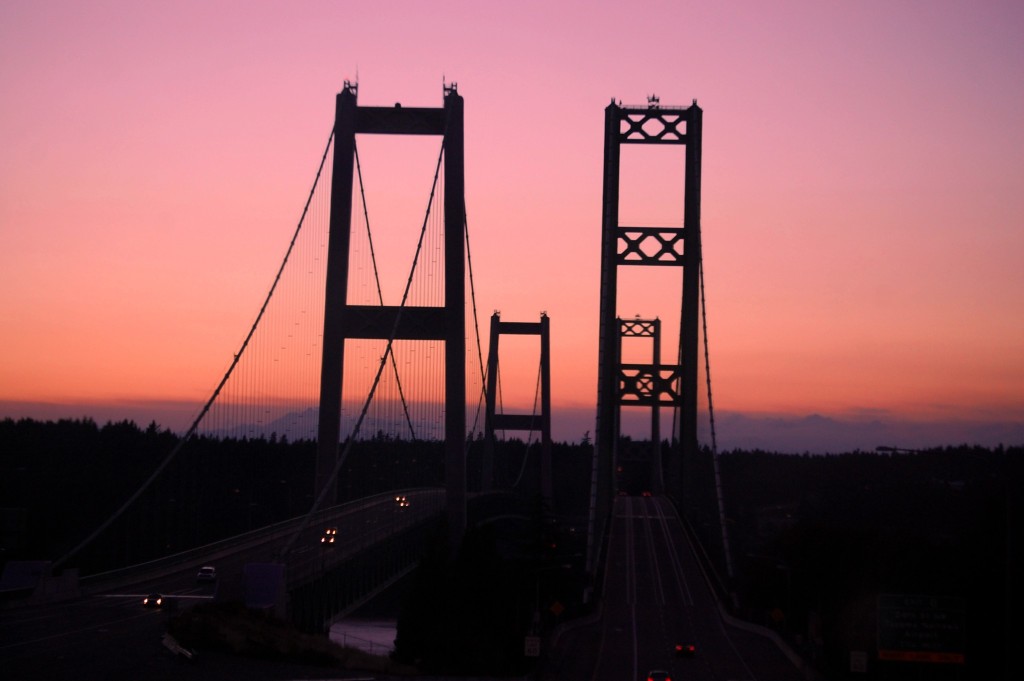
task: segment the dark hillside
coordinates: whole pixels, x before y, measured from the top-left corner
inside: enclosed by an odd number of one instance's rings
[[[1015,616],[1021,601],[1017,577],[1021,572],[1021,505],[1017,496],[1024,482],[1024,450],[1016,448],[989,450],[969,446],[905,453],[857,453],[835,456],[796,456],[734,451],[720,458],[726,513],[737,572],[736,587],[745,617],[777,629],[831,675],[847,672],[851,651],[867,651],[872,659],[878,643],[877,605],[880,594],[919,595],[954,599],[946,603],[963,604],[966,625],[961,647],[974,678],[998,678],[1009,645],[1008,628],[1020,629]],[[935,674],[942,668],[953,674],[957,665],[881,662],[885,673],[901,679],[901,664],[918,674],[924,664]]]

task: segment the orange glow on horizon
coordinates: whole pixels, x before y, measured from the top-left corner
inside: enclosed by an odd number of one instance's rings
[[[597,377],[603,111],[611,96],[631,105],[656,92],[667,105],[698,101],[704,112],[701,219],[715,409],[734,413],[1024,422],[1024,284],[1018,256],[1024,249],[1024,100],[1020,95],[1022,7],[957,5],[929,8],[802,3],[784,15],[753,2],[739,8],[662,6],[623,22],[618,8],[529,3],[485,10],[461,3],[404,8],[402,15],[341,3],[314,3],[301,16],[270,3],[239,13],[197,2],[187,11],[158,7],[8,7],[2,32],[0,88],[15,105],[0,108],[0,130],[7,142],[0,172],[0,402],[81,405],[82,409],[174,403],[202,405],[213,391],[256,317],[302,211],[332,124],[335,94],[360,64],[359,104],[439,107],[442,78],[456,81],[466,103],[466,205],[484,358],[491,311],[508,321],[535,321],[543,309],[551,319],[553,409],[576,413],[595,409]],[[397,303],[408,271],[438,149],[436,138],[358,140],[386,302]],[[623,155],[621,225],[672,225],[682,218],[682,162],[678,149],[631,148]],[[621,272],[619,316],[658,316],[664,324],[662,361],[672,362],[678,331],[680,270]],[[288,340],[291,330],[278,320],[269,361],[280,363],[282,382],[266,389],[301,404],[318,384],[319,347],[308,338]],[[538,360],[535,342],[502,341],[502,373],[509,406],[532,407]],[[313,337],[323,312],[315,283],[296,281],[283,296]],[[324,234],[312,234],[292,265],[311,278],[324,257]],[[467,319],[467,367],[479,372],[472,319]],[[324,221],[331,204],[321,196],[310,207],[310,220]],[[365,268],[358,295],[376,294]],[[469,402],[479,390],[479,379],[470,378]]]

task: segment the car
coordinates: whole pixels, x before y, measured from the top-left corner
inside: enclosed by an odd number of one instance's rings
[[[209,582],[216,581],[217,577],[216,568],[212,566],[204,566],[199,569],[196,578],[198,582]]]
[[[661,670],[650,670],[647,675],[647,681],[671,681],[671,676],[667,671]]]
[[[395,500],[399,507],[407,507],[410,505],[408,500],[405,495],[395,496]]]
[[[337,527],[329,527],[325,529],[325,530],[323,535],[320,540],[322,544],[331,544],[335,543],[337,531]]]
[[[693,657],[695,654],[695,646],[690,643],[677,643],[674,647],[674,652],[676,657]]]
[[[161,594],[157,593],[152,593],[143,598],[142,603],[144,607],[155,608],[160,608],[163,604],[163,598]]]

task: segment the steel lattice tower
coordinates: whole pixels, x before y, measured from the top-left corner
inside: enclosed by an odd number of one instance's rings
[[[625,107],[613,100],[605,113],[597,415],[588,567],[594,567],[611,504],[618,431],[618,410],[623,404],[668,405],[679,411],[677,431],[672,436],[680,445],[681,461],[671,462],[665,490],[672,495],[681,495],[684,463],[696,453],[699,304],[701,153],[702,111],[695,102],[690,107],[662,107],[653,96],[646,107]],[[620,331],[617,310],[618,268],[629,266],[681,267],[682,271],[679,364],[621,365],[619,357]],[[623,144],[681,145],[685,147],[684,214],[682,227],[623,226],[619,224],[620,151]]]

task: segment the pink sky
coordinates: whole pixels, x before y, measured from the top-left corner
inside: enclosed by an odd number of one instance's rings
[[[534,321],[543,309],[552,318],[553,390],[557,407],[591,408],[595,401],[603,110],[611,98],[638,104],[655,92],[666,105],[699,102],[704,111],[703,242],[716,407],[724,411],[859,418],[863,413],[901,419],[1024,422],[1024,40],[1024,5],[1018,2],[843,3],[533,2],[315,2],[39,3],[14,0],[0,5],[0,402],[113,403],[173,400],[204,402],[249,327],[293,231],[332,123],[334,98],[345,79],[358,80],[362,105],[440,106],[442,78],[457,82],[466,103],[466,194],[480,313],[501,309],[503,320]],[[671,150],[629,149],[624,159],[622,224],[670,222],[680,210]],[[677,288],[620,297],[620,315],[663,315],[676,304]]]

